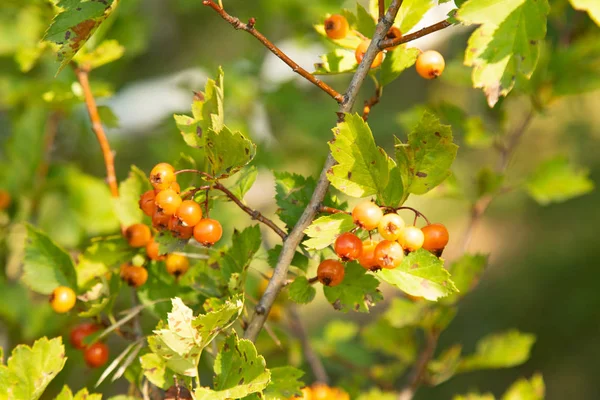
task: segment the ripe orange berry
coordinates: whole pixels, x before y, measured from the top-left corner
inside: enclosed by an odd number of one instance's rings
[[[0,190],[0,210],[3,210],[9,207],[12,201],[10,193],[4,190]]]
[[[405,223],[401,216],[395,213],[384,214],[378,225],[378,232],[384,239],[389,240],[396,240],[400,235],[402,230],[405,226]]]
[[[154,213],[152,217],[152,223],[153,227],[160,231],[168,229],[169,222],[172,216],[164,214],[162,211],[157,208]]]
[[[125,236],[130,246],[136,248],[142,247],[146,246],[152,237],[151,232],[149,227],[143,224],[138,224],[130,225],[125,231]]]
[[[195,226],[193,231],[193,235],[196,241],[197,241],[205,246],[210,246],[217,242],[222,236],[222,227],[220,223],[216,220],[206,218],[208,219],[203,219]]]
[[[422,230],[414,226],[410,226],[403,228],[397,241],[408,251],[415,251],[419,249],[423,246],[424,240],[424,234]]]
[[[139,206],[142,211],[148,216],[152,217],[154,213],[155,209],[155,190],[149,190],[141,195],[139,202]]]
[[[365,200],[360,203],[356,205],[352,211],[352,216],[355,223],[360,227],[366,230],[372,230],[378,227],[379,222],[383,216],[382,210],[374,203],[368,200]]]
[[[399,28],[392,26],[386,35],[385,38],[391,40],[397,39],[402,37],[402,34]],[[397,46],[392,46],[394,47],[389,47],[388,50],[390,51],[394,50]]]
[[[73,329],[70,334],[70,341],[73,346],[77,349],[83,349],[87,346],[83,342],[86,337],[95,332],[99,330],[99,326],[93,323],[82,323]]]
[[[334,14],[329,17],[325,20],[324,25],[325,31],[328,37],[332,39],[342,39],[346,37],[349,31],[349,24],[346,18],[342,15]]]
[[[178,194],[180,194],[181,190],[180,186],[178,182],[175,181],[171,183],[167,189],[171,189],[175,191]],[[157,193],[161,191],[162,190],[155,189],[155,193]]]
[[[375,270],[380,269],[379,264],[375,256],[375,249],[379,242],[372,240],[365,240],[362,245],[363,250],[362,254],[358,260],[359,264],[366,269],[371,270]]]
[[[74,291],[70,288],[65,286],[57,286],[51,294],[49,299],[51,306],[56,313],[65,313],[71,310],[74,306],[76,302],[76,295]]]
[[[167,272],[177,278],[185,274],[189,269],[190,263],[188,258],[184,256],[176,254],[169,254],[166,259],[166,266]]]
[[[97,368],[103,366],[108,361],[109,353],[109,349],[107,345],[101,342],[97,342],[88,347],[84,351],[84,358],[87,365],[92,368]]]
[[[365,39],[358,45],[355,51],[355,57],[358,64],[361,63],[368,48],[371,42],[371,39]],[[373,62],[372,63],[370,68],[375,68],[381,65],[383,58],[383,52],[378,52]]]
[[[344,265],[339,261],[330,259],[326,259],[319,264],[317,271],[317,278],[323,285],[328,286],[336,286],[340,284],[343,280],[345,273]]]
[[[190,200],[186,200],[181,203],[175,214],[184,226],[194,227],[202,218],[202,211],[200,206],[194,201]]]
[[[374,251],[376,260],[381,268],[392,269],[396,268],[401,263],[404,256],[404,252],[401,245],[394,241],[386,240],[382,240],[376,247]]]
[[[171,215],[175,214],[182,202],[181,197],[172,189],[165,189],[158,193],[155,198],[155,203],[158,209],[160,209],[163,213],[167,215]]]
[[[172,183],[176,181],[175,170],[173,166],[167,163],[159,163],[151,170],[150,177],[150,181],[154,188],[159,190],[163,190],[168,188]]]
[[[433,50],[429,50],[422,53],[417,57],[416,64],[416,70],[418,74],[422,77],[426,79],[432,79],[436,78],[441,75],[444,70],[445,66],[445,62],[443,56],[438,52]]]
[[[146,248],[146,253],[149,258],[156,261],[160,261],[164,259],[165,257],[164,255],[160,255],[159,252],[159,245],[153,238],[147,243]]]
[[[130,286],[135,287],[139,287],[143,285],[147,281],[148,275],[148,271],[144,267],[138,266],[134,266],[130,264],[122,264],[120,270],[120,275],[123,280]]]
[[[335,242],[334,249],[336,253],[341,259],[345,261],[354,260],[358,259],[361,255],[363,250],[362,247],[362,241],[353,233],[348,232],[342,234],[337,238]]]
[[[188,240],[193,236],[193,232],[194,226],[186,226],[182,225],[179,219],[174,215],[170,218],[168,225],[168,229],[172,232],[173,236],[183,240]]]
[[[449,240],[449,234],[447,229],[443,224],[435,223],[426,226],[420,229],[424,235],[424,241],[422,247],[429,251],[438,251],[444,249],[447,244]]]

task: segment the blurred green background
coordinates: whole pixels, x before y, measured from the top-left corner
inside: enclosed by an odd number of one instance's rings
[[[147,171],[157,162],[176,160],[187,149],[173,122],[172,113],[188,113],[193,91],[203,89],[206,76],[214,76],[219,65],[225,69],[226,123],[247,132],[259,146],[255,163],[261,171],[256,186],[246,198],[249,204],[270,215],[276,210],[271,169],[317,175],[325,158],[338,105],[319,90],[300,80],[251,36],[231,28],[197,0],[123,0],[105,33],[107,38],[115,38],[127,48],[123,59],[92,72],[93,87],[113,96],[99,97],[99,103],[109,107],[118,119],[118,127],[108,128],[119,179],[125,178],[132,163]],[[519,377],[543,372],[549,399],[600,399],[600,387],[596,376],[600,368],[600,267],[598,191],[567,202],[541,207],[521,191],[515,189],[494,201],[470,244],[470,251],[491,253],[491,263],[478,287],[462,301],[458,316],[441,338],[440,348],[462,342],[466,351],[472,350],[477,339],[489,333],[514,327],[538,336],[530,361],[518,368],[463,374],[436,388],[420,390],[416,399],[446,399],[474,388],[499,394]],[[84,109],[77,99],[47,102],[48,93],[68,93],[75,77],[68,67],[54,79],[57,64],[47,49],[36,66],[24,74],[14,57],[20,46],[34,45],[49,22],[53,11],[44,1],[5,0],[0,7],[0,157],[10,158],[18,146],[27,155],[22,168],[1,172],[15,195],[30,199],[30,209],[38,210],[34,221],[63,245],[76,247],[90,236],[114,231],[115,225],[102,219],[97,209],[93,222],[70,215],[66,205],[76,197],[81,184],[92,194],[97,182],[85,183],[79,171],[102,178],[105,167]],[[406,137],[406,123],[415,107],[430,105],[446,111],[453,105],[483,119],[484,131],[497,134],[520,123],[528,102],[516,94],[490,111],[480,90],[470,88],[469,70],[461,63],[470,29],[448,28],[417,44],[423,48],[434,48],[443,53],[449,65],[445,78],[432,82],[421,80],[411,68],[385,90],[381,103],[373,109],[369,122],[379,144],[391,151],[393,136]],[[592,181],[600,182],[600,92],[558,99],[535,118],[511,164],[506,182],[517,185],[542,161],[559,153],[590,169]],[[300,0],[258,1],[224,0],[228,11],[244,20],[252,16],[257,19],[256,27],[308,69],[330,47],[311,28],[325,16],[353,3],[329,0],[308,3]],[[23,236],[16,232],[3,233],[10,241],[1,249],[6,268],[0,300],[0,343],[6,351],[21,341],[28,343],[40,335],[66,334],[63,319],[55,317],[46,306],[31,308],[23,300],[46,303],[23,293],[11,282],[10,245]],[[452,235],[445,257],[450,260],[460,254],[461,238],[470,215],[468,196],[447,196],[440,190],[423,198],[408,200],[433,220],[446,223]],[[467,194],[473,191],[476,176],[481,167],[496,165],[494,150],[474,148],[465,144],[464,130],[454,125],[456,140],[461,146],[454,168],[456,180]],[[565,25],[584,30],[585,16],[566,7],[566,0],[553,1],[548,36],[549,42],[558,42]],[[318,336],[324,323],[335,318],[351,318],[365,323],[371,316],[335,313],[322,299],[300,310],[313,335]],[[240,211],[227,204],[216,211],[228,233],[250,223]],[[47,181],[38,189],[35,180],[23,181],[27,170],[38,170],[46,154],[50,167]],[[42,152],[51,114],[57,134],[47,153]],[[341,92],[349,81],[348,75],[324,78]],[[357,105],[372,94],[373,82],[366,82]],[[424,26],[444,18],[445,12],[427,16]],[[65,174],[71,177],[65,189],[55,187]],[[265,247],[273,246],[276,239],[267,237]],[[451,124],[454,120],[442,112],[442,119]],[[343,377],[343,370],[333,367],[332,371]],[[386,309],[382,303],[374,311]]]

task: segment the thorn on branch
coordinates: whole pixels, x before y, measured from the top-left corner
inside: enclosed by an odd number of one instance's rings
[[[247,25],[248,29],[253,29],[256,23],[256,21],[255,17],[251,17],[248,21]]]

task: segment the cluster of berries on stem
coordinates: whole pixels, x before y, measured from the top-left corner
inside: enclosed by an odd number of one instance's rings
[[[102,366],[107,363],[109,356],[109,348],[104,342],[97,342],[90,345],[89,346],[84,343],[84,339],[88,336],[96,332],[100,329],[100,326],[94,323],[82,323],[73,328],[70,334],[70,342],[74,348],[83,351],[85,363],[92,368],[97,368]]]

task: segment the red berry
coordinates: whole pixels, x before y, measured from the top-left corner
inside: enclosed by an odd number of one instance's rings
[[[389,240],[396,240],[400,235],[402,230],[405,226],[405,223],[401,216],[395,213],[390,213],[383,216],[379,223],[378,228],[378,232],[384,239]]]
[[[10,193],[4,190],[0,190],[0,210],[3,210],[9,207],[12,201]]]
[[[374,251],[376,260],[381,268],[392,269],[396,268],[401,263],[404,256],[404,252],[400,244],[394,241],[386,240],[382,240],[376,247]]]
[[[88,347],[84,351],[84,358],[87,365],[92,368],[97,368],[103,366],[108,361],[109,353],[109,349],[107,345],[101,342],[97,342]]]
[[[161,210],[157,209],[156,209],[152,217],[152,223],[153,227],[160,231],[168,229],[169,222],[172,216],[164,214]]]
[[[442,224],[437,223],[435,224],[431,224],[426,226],[421,229],[424,235],[424,241],[422,247],[429,251],[436,251],[441,250],[445,248],[449,240],[449,234],[447,228]]]
[[[222,234],[222,227],[220,223],[216,220],[206,218],[208,219],[203,219],[194,227],[193,234],[194,238],[200,243],[206,246],[210,246],[217,242],[221,238]]]
[[[321,262],[318,267],[317,272],[317,278],[323,285],[328,286],[336,286],[340,284],[343,280],[345,273],[344,265],[340,261],[328,259]]]
[[[130,246],[135,248],[144,247],[150,241],[152,237],[151,232],[149,227],[143,224],[134,224],[125,229],[125,236]]]
[[[142,211],[148,216],[152,217],[154,213],[155,209],[155,190],[150,190],[142,194],[139,201],[139,206]]]
[[[182,203],[182,199],[178,193],[172,189],[165,189],[158,193],[155,198],[155,203],[158,209],[167,215],[174,215]]]
[[[189,269],[190,263],[188,258],[184,256],[176,254],[169,254],[166,259],[166,268],[168,273],[175,276],[175,277],[179,277],[186,273]]]
[[[167,163],[159,163],[152,169],[150,175],[150,179],[151,183],[155,189],[162,190],[169,188],[172,183],[176,181],[175,170],[173,166]]]
[[[433,50],[429,50],[422,53],[417,57],[416,64],[416,70],[418,74],[422,77],[426,79],[432,79],[436,78],[441,75],[444,70],[445,66],[445,62],[443,56],[438,52]]]
[[[65,313],[71,310],[74,306],[76,302],[76,295],[74,291],[70,288],[65,286],[59,286],[51,293],[50,298],[50,302],[51,306],[55,312],[60,313]]]
[[[365,39],[358,45],[355,51],[355,57],[358,64],[361,63],[368,48],[371,42],[371,39]],[[372,63],[370,68],[375,68],[381,65],[383,58],[383,52],[378,52],[375,58]]]
[[[360,227],[366,230],[372,230],[378,227],[379,222],[383,216],[382,210],[374,203],[368,200],[365,200],[355,206],[352,212],[352,216],[355,223]]]
[[[363,250],[362,254],[358,260],[359,264],[366,269],[371,270],[375,270],[380,269],[378,262],[375,256],[375,249],[379,242],[372,240],[365,240],[362,245]]]
[[[349,24],[346,18],[342,15],[334,14],[329,17],[325,20],[324,25],[325,31],[328,37],[332,39],[342,39],[346,37],[349,31]]]
[[[83,342],[86,337],[95,332],[99,330],[99,326],[93,323],[83,323],[73,328],[70,334],[70,341],[73,346],[77,349],[83,349],[87,346]]]
[[[402,245],[402,247],[408,251],[415,251],[419,249],[423,246],[424,240],[424,234],[422,230],[414,226],[410,226],[403,228],[397,241]]]
[[[144,267],[138,266],[134,266],[130,264],[123,264],[120,269],[120,275],[123,280],[130,286],[135,287],[139,287],[143,285],[147,281],[148,275],[148,271]]]
[[[358,259],[361,255],[363,250],[362,247],[362,242],[355,234],[347,232],[342,234],[336,239],[334,247],[336,253],[341,259],[345,261],[354,260]]]
[[[175,214],[184,226],[194,227],[202,218],[202,211],[199,205],[195,201],[189,200],[184,200],[181,204]]]
[[[174,215],[169,219],[168,228],[174,236],[180,239],[185,240],[189,239],[193,236],[194,226],[186,226],[182,225],[180,220]]]

